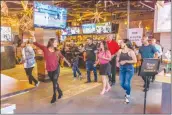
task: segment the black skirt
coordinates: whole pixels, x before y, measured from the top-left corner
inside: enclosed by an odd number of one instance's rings
[[[105,64],[100,64],[100,66],[99,71],[100,75],[110,75],[111,73],[111,64],[109,63]]]

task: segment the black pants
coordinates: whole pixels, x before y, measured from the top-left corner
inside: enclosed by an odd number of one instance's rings
[[[60,67],[59,65],[55,71],[48,71],[48,77],[49,75],[51,82],[52,80],[53,86],[53,94],[56,95],[56,91],[58,91],[59,94],[63,92],[61,90],[58,83],[58,79],[60,71]]]
[[[36,84],[39,82],[34,78],[32,74],[33,68],[33,67],[29,68],[24,68],[27,76],[28,76],[29,83],[32,84],[32,81]]]
[[[113,83],[117,82],[116,81],[116,56],[114,56],[110,63],[111,65],[111,75],[107,76],[109,77],[109,81],[111,81]]]
[[[149,88],[149,85],[150,85],[150,78],[152,78],[149,76],[149,77],[147,77],[147,88]],[[145,76],[142,76],[142,78],[144,80],[144,86],[146,85],[146,77]],[[145,87],[144,88],[145,88]]]

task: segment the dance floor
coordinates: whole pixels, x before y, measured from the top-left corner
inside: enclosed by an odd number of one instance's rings
[[[16,104],[16,109],[13,113],[24,114],[30,114],[28,113],[36,114],[43,113],[41,114],[60,113],[77,113],[92,114],[90,113],[97,114],[109,113],[118,114],[142,114],[143,112],[144,93],[143,91],[143,80],[139,77],[137,75],[133,77],[132,81],[131,102],[130,104],[124,104],[124,98],[125,92],[121,87],[119,83],[119,78],[117,75],[117,83],[112,88],[109,92],[104,95],[100,95],[101,87],[102,89],[101,76],[98,77],[98,83],[93,82],[89,84],[85,84],[86,79],[85,74],[86,73],[83,69],[82,71],[84,78],[83,80],[73,80],[71,68],[61,68],[61,71],[59,79],[59,84],[63,91],[64,95],[62,99],[58,100],[53,104],[49,104],[52,97],[52,83],[50,82],[46,83],[42,82],[40,83],[39,87],[35,88],[27,93],[15,96],[1,101],[1,104],[5,104],[8,103],[12,104]],[[153,114],[162,114],[162,107],[166,113],[170,113],[170,109],[171,105],[168,102],[170,95],[166,98],[162,98],[162,91],[163,83],[159,81],[156,81],[150,85],[150,89],[147,96],[147,106],[146,113]],[[27,81],[27,78],[21,65],[15,68],[15,70],[10,70],[11,72],[10,74],[6,71],[2,71],[2,73],[7,75],[11,74],[12,75],[16,74],[14,77],[20,81]],[[36,76],[36,69],[34,69],[34,76]],[[162,105],[162,102],[166,102],[165,105]],[[93,81],[93,75],[92,78]]]

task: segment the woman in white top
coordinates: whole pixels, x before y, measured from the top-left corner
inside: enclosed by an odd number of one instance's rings
[[[22,63],[24,64],[24,68],[27,76],[28,76],[29,83],[32,84],[32,80],[35,84],[35,86],[38,86],[39,82],[33,77],[32,72],[35,65],[35,53],[32,47],[30,45],[28,40],[26,44],[26,42],[24,42],[21,44],[22,50]]]

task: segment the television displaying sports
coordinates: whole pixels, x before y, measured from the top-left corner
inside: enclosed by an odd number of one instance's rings
[[[157,7],[156,5],[155,9],[154,22],[154,31],[155,33],[166,32],[171,32],[171,2],[167,2],[169,3],[165,3],[162,7]]]
[[[71,35],[72,35],[71,30],[71,28],[69,27],[66,28],[61,30],[62,34],[62,36]]]
[[[96,33],[99,34],[107,33],[111,33],[112,29],[111,24],[110,22],[105,22],[107,23],[97,23],[96,26]]]
[[[12,36],[11,27],[7,27],[3,26],[1,28],[1,41],[6,42],[11,42],[12,40]]]
[[[82,26],[83,34],[91,34],[96,33],[96,24],[83,24]]]
[[[52,5],[48,5],[38,2],[34,2],[34,26],[36,27],[47,28],[62,29],[66,28],[67,14],[67,10],[64,8],[57,7]]]
[[[80,30],[80,28],[78,27],[71,27],[71,33],[72,35],[76,35],[81,33]]]

